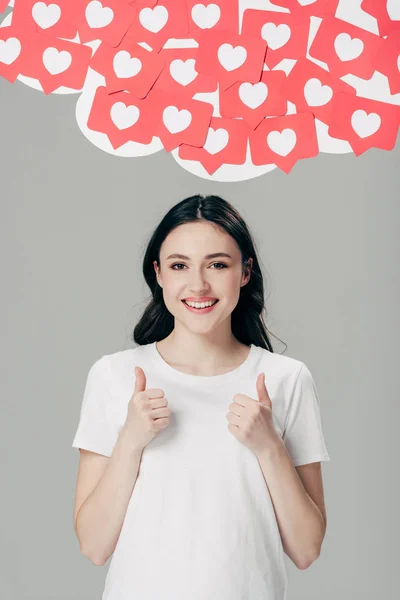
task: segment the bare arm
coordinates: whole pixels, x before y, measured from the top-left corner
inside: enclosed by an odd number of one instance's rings
[[[79,542],[82,554],[96,565],[102,566],[113,553],[117,543],[130,499],[137,479],[143,448],[135,445],[131,431],[125,425],[121,430],[113,451],[105,470],[94,489],[81,506],[77,514],[75,522],[75,529]]]

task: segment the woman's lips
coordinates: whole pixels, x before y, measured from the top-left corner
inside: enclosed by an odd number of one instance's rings
[[[195,308],[188,305],[186,303],[183,299],[182,302],[186,308],[190,311],[194,313],[201,314],[205,314],[211,312],[214,308],[218,302],[218,299],[213,305],[200,309]]]

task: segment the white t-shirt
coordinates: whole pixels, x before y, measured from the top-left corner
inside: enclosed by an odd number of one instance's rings
[[[215,376],[200,376],[182,373],[166,363],[157,350],[155,342],[103,356],[94,363],[88,374],[77,431],[72,446],[110,456],[127,415],[127,407],[134,388],[134,366],[141,366],[147,378],[146,388],[163,388],[171,412],[170,423],[144,448],[138,476],[128,506],[120,536],[108,569],[102,600],[286,600],[287,576],[283,548],[271,498],[257,456],[229,431],[226,416],[235,393],[243,393],[257,400],[256,380],[259,373],[264,372],[266,386],[272,402],[274,424],[288,451],[295,466],[313,462],[330,460],[324,441],[317,390],[310,371],[302,361],[252,345],[246,361],[233,371]]]

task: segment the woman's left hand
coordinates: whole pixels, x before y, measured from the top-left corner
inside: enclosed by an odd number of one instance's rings
[[[230,411],[227,415],[227,420],[229,421],[228,428],[235,437],[244,444],[257,455],[274,448],[281,443],[281,439],[273,423],[272,410],[272,403],[265,384],[265,376],[263,372],[257,376],[256,386],[258,401],[244,394],[235,394],[233,397],[234,402],[229,406]]]

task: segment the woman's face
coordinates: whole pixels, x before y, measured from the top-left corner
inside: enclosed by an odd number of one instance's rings
[[[178,226],[166,238],[160,249],[160,271],[155,260],[154,264],[158,281],[163,289],[163,298],[169,312],[189,329],[204,332],[212,330],[231,315],[238,302],[241,287],[247,283],[250,277],[250,269],[242,270],[242,257],[239,249],[233,238],[219,227],[209,222],[196,222]],[[200,300],[204,296],[219,300],[214,307],[206,312],[189,309],[183,302],[184,299]],[[207,258],[211,253],[216,256]],[[251,257],[248,264],[252,265]]]

